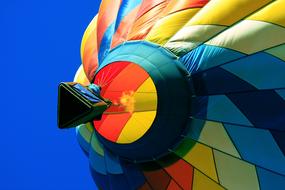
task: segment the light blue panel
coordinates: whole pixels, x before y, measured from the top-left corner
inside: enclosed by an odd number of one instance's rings
[[[220,65],[234,60],[242,57],[246,55],[245,54],[232,50],[221,47],[208,45],[202,44],[204,45],[199,46],[180,58],[180,60],[186,67],[189,72],[192,73],[200,72],[207,69],[215,67]]]
[[[282,176],[264,169],[257,167],[256,166],[258,177],[259,177],[259,181],[261,190],[284,190],[285,186],[285,176]]]
[[[259,89],[266,89],[285,88],[285,62],[269,54],[262,52],[255,54],[238,60],[222,66],[226,70],[246,81],[254,86]]]
[[[271,134],[268,130],[246,127],[237,126],[233,125],[229,125],[225,124],[225,127],[232,139],[242,158],[243,159],[262,167],[272,170],[285,175],[285,158],[283,154],[279,148]]]
[[[276,90],[276,94],[277,92],[285,101],[285,89],[279,89],[281,90]]]
[[[236,124],[244,125],[249,126],[253,126],[250,122],[236,106],[224,95],[217,95],[215,96],[209,96],[208,100],[207,113],[207,118],[202,118],[208,120],[206,119],[217,121],[226,122]]]
[[[107,170],[108,173],[113,174],[122,174],[123,172],[120,162],[120,161],[117,156],[114,155],[110,152],[106,150],[104,151],[105,155],[104,153],[105,162]]]
[[[109,51],[112,39],[114,33],[115,23],[113,22],[106,30],[104,34],[99,47],[98,54],[99,66],[100,64],[107,55]]]

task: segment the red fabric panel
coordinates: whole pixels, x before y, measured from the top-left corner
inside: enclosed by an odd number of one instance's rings
[[[94,128],[98,131],[104,121],[108,115],[107,114],[103,114],[101,120],[94,120],[93,122]]]
[[[121,131],[131,116],[131,113],[123,113],[119,114],[111,114],[107,115],[103,122],[99,128],[98,132],[103,136],[109,140],[113,142],[116,142],[121,132]]]
[[[184,189],[180,188],[178,184],[174,182],[176,181],[172,180],[171,181],[167,189],[168,190],[182,190]],[[191,189],[186,189],[189,190]],[[186,190],[185,188],[184,190]]]
[[[193,167],[182,159],[181,159],[176,162],[168,166],[164,167],[164,168],[171,177],[184,189],[192,189],[193,171]]]
[[[130,64],[130,62],[126,62],[120,61],[122,62],[115,62],[108,65],[103,68],[96,74],[95,78],[94,83],[100,86],[101,86],[102,90],[101,91],[101,95],[104,96],[106,90],[111,83],[117,76],[122,70]]]
[[[144,176],[145,174],[146,179],[152,188],[152,189],[159,190],[166,190],[168,185],[170,182],[170,176],[162,169],[156,169],[158,170],[148,171],[144,171]]]

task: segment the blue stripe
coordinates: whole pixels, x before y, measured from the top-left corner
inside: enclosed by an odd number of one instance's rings
[[[119,158],[107,150],[105,150],[104,153],[105,153],[104,155],[107,171],[108,173],[113,174],[122,174],[123,172],[120,162]]]
[[[265,190],[273,190],[271,189],[278,190],[284,190],[285,184],[285,176],[278,175],[275,173],[273,173],[264,169],[257,167],[257,172],[259,179],[260,189]]]
[[[142,186],[145,182],[145,178],[143,174],[141,169],[135,164],[124,162],[122,161],[124,173],[126,178],[127,178],[128,184],[130,185],[130,189],[137,189]]]
[[[261,89],[285,88],[285,62],[271,55],[266,53],[261,52],[238,60],[222,66],[221,67],[232,73],[256,87],[256,88]]]
[[[110,188],[110,184],[108,176],[97,172],[91,167],[91,174],[98,188],[99,186],[99,189],[106,190],[111,190]]]
[[[141,4],[142,0],[122,0],[119,11],[117,15],[117,17],[115,27],[115,31],[117,30],[121,22],[124,18],[126,16],[135,8],[139,5]]]
[[[90,165],[92,168],[92,169],[101,174],[107,175],[107,171],[104,157],[95,152],[93,149],[90,149],[89,154],[89,161]]]
[[[115,23],[113,22],[106,30],[104,34],[98,51],[98,54],[99,66],[101,62],[102,64],[103,59],[105,58],[108,53],[110,49],[112,38],[114,33]]]
[[[264,130],[253,128],[247,127],[243,127],[231,125],[224,124],[225,128],[232,139],[234,143],[242,158],[253,163],[257,165],[277,172],[285,175],[285,158],[283,154],[280,150],[271,134],[268,130]]]
[[[205,44],[198,47],[181,57],[180,56],[180,61],[185,65],[187,69],[190,73],[194,73],[218,66],[225,63],[229,62],[242,57],[246,55],[245,54],[232,50],[221,47],[206,45]]]
[[[231,92],[252,91],[257,89],[251,85],[250,84],[227,71],[219,67],[215,67],[217,68],[210,69],[203,72],[199,72],[195,74],[192,74],[192,83],[194,87],[196,96],[197,95],[202,96],[214,94],[223,94]]]
[[[285,101],[273,90],[264,90],[262,91],[249,92],[243,93],[229,94],[227,95],[230,99],[243,113],[254,126],[259,128],[270,129],[285,131]]]
[[[192,108],[194,117],[197,118],[207,120],[211,120],[215,121],[231,123],[236,124],[249,126],[253,126],[250,122],[242,112],[224,95],[215,95],[217,96],[201,97],[196,97],[193,101],[193,105],[194,107]]]
[[[278,145],[280,149],[283,153],[284,157],[285,155],[285,132],[277,131],[270,131],[275,140]]]

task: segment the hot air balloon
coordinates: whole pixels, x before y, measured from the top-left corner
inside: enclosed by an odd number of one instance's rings
[[[121,0],[103,0],[98,13],[91,22],[85,32],[81,47],[82,64],[76,74],[74,82],[60,84],[59,89],[58,116],[58,124],[60,128],[76,127],[78,142],[89,159],[91,173],[98,188],[104,190],[130,190],[134,189],[147,190],[204,190],[227,189],[247,190],[264,189],[285,189],[285,21],[285,0]]]

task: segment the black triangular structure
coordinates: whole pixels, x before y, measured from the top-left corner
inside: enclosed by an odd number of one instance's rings
[[[79,125],[94,120],[92,119],[100,118],[100,117],[104,111],[108,108],[108,105],[103,101],[94,104],[87,99],[77,91],[71,87],[73,85],[71,84],[66,83],[62,83],[59,85],[58,94],[58,127],[61,128],[68,128],[75,127]]]

